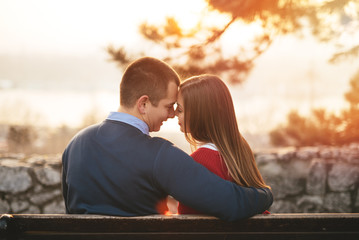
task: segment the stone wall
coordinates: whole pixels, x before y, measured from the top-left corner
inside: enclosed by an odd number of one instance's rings
[[[274,213],[326,212],[359,212],[359,196],[358,192],[359,172],[359,144],[345,147],[323,147],[292,149],[283,149],[270,152],[257,153],[256,158],[258,166],[265,180],[272,188],[275,199],[270,211]],[[61,190],[61,155],[51,156],[37,156],[27,157],[19,155],[0,156],[0,213],[64,213],[64,205]]]
[[[256,160],[259,168],[265,180],[272,188],[275,200],[270,210],[276,213],[309,213],[332,212],[359,212],[359,196],[358,192],[359,178],[359,145],[354,144],[346,147],[317,147],[305,148],[294,150],[281,150],[271,153],[260,153],[256,154]]]
[[[65,208],[62,197],[61,186],[61,163],[59,155],[51,157],[47,156],[34,156],[29,158],[19,155],[10,155],[6,156],[0,157],[0,213],[28,213],[32,214],[43,213],[65,213]]]

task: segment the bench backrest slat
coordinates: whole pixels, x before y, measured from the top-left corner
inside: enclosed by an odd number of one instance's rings
[[[172,236],[184,236],[188,237],[193,236],[210,239],[213,237],[230,237],[241,236],[241,239],[264,236],[267,239],[281,239],[289,236],[306,239],[335,239],[336,236],[341,239],[359,239],[359,213],[349,213],[347,214],[280,214],[258,215],[248,219],[234,222],[225,222],[213,217],[190,215],[179,215],[167,216],[159,215],[140,217],[123,217],[92,215],[41,214],[24,214],[2,215],[0,219],[0,236],[6,238],[15,236],[23,239],[36,237],[37,239],[42,237],[49,236],[56,237],[56,239],[67,239],[71,236],[75,238],[77,236],[96,238],[101,239],[101,237],[120,236],[125,239],[129,239],[135,236],[141,237],[152,238],[160,237],[164,239],[172,235],[171,239],[177,239]]]

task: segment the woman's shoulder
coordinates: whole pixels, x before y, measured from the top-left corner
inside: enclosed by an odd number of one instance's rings
[[[208,148],[202,147],[201,147],[197,149],[191,154],[192,157],[196,156],[207,155],[217,155],[215,156],[219,155],[219,152],[216,150]]]
[[[193,152],[192,153],[191,155],[202,154],[218,154],[220,153],[216,150],[208,148],[202,147],[201,147],[197,149]]]
[[[207,148],[203,148],[201,147],[191,154],[192,158],[197,162],[204,166],[209,170],[217,175],[222,178],[225,179],[229,180],[228,171],[218,151]]]
[[[220,155],[218,151],[208,148],[201,147],[199,148],[191,154],[191,157],[196,161],[201,163],[204,162],[209,162],[220,161]]]

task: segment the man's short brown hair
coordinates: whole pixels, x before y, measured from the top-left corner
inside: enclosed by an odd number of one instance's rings
[[[174,69],[164,62],[160,60],[154,58],[148,57],[144,57],[135,61],[128,66],[124,73],[120,86],[120,104],[125,107],[133,107],[137,99],[144,95],[148,96],[151,103],[156,107],[160,100],[166,97],[167,93],[167,89],[169,82],[174,81],[178,86],[180,83],[180,79],[178,75]]]

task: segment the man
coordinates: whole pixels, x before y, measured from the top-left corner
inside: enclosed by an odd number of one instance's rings
[[[224,180],[209,171],[198,163],[194,162],[192,158],[169,142],[161,138],[148,136],[150,131],[159,131],[163,122],[175,115],[173,107],[176,101],[178,88],[180,81],[176,72],[167,64],[157,59],[146,57],[131,63],[124,73],[120,87],[120,106],[118,112],[112,112],[105,121],[87,128],[78,133],[69,144],[63,154],[63,173],[62,178],[64,199],[67,213],[80,214],[99,214],[125,216],[134,216],[156,214],[161,213],[161,205],[169,194],[186,205],[205,213],[228,221],[246,218],[262,212],[269,208],[273,201],[271,190],[265,189],[245,188]]]

